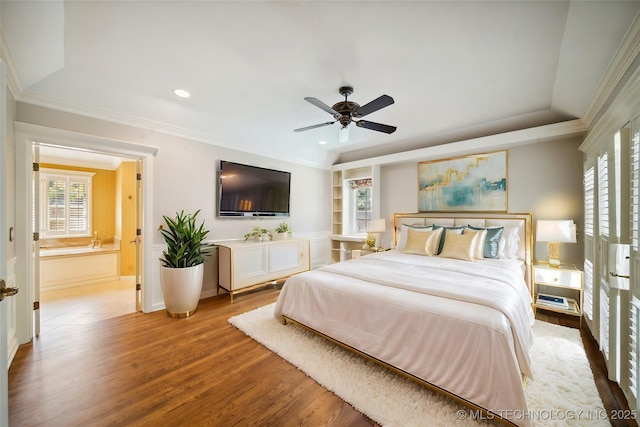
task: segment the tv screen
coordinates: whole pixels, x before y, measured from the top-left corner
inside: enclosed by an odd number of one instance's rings
[[[223,217],[228,216],[252,217],[259,216],[289,216],[290,181],[291,173],[248,165],[225,161],[220,161],[219,180],[219,216]]]

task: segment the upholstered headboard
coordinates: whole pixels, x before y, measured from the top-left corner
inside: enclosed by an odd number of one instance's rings
[[[419,213],[394,213],[394,248],[396,244],[402,224],[427,226],[435,224],[445,226],[464,226],[469,225],[479,227],[512,227],[517,229],[518,243],[517,258],[525,262],[525,280],[532,291],[532,262],[533,256],[532,217],[531,213],[495,213],[487,212],[481,213],[459,212],[423,212]]]

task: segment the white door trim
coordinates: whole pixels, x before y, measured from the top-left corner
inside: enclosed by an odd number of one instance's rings
[[[142,170],[144,186],[142,203],[143,207],[142,236],[152,236],[153,232],[153,160],[157,152],[157,148],[138,144],[58,129],[18,122],[15,122],[16,164],[16,212],[28,213],[32,211],[31,188],[32,166],[31,157],[33,143],[46,144],[141,160],[143,164]],[[31,228],[31,214],[16,215],[16,251],[18,260],[17,275],[19,283],[33,283],[31,264],[31,243],[33,238]],[[25,290],[18,302],[18,339],[21,344],[29,342],[33,336],[33,318],[32,314],[33,286],[25,286]],[[142,275],[145,282],[150,280],[153,276],[151,269],[155,264],[153,260],[152,242],[150,238],[147,242],[142,242]],[[142,294],[142,312],[153,312],[152,296],[150,292],[144,292],[147,287],[143,281]]]

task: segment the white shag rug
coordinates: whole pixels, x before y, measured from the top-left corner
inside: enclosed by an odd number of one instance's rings
[[[228,319],[230,323],[283,358],[297,367],[324,387],[352,405],[356,409],[383,426],[443,426],[495,425],[484,417],[473,417],[470,409],[452,400],[293,324],[283,325],[274,317],[274,303]],[[578,330],[537,321],[534,326],[535,339],[531,354],[535,379],[528,379],[525,390],[529,408],[528,416],[533,426],[610,426],[593,378]]]

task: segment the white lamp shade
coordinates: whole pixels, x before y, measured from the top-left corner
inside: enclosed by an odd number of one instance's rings
[[[367,232],[372,233],[382,233],[386,231],[386,226],[385,219],[381,218],[383,219],[373,219],[371,220],[369,225],[367,228]]]
[[[536,241],[543,242],[574,243],[576,243],[576,226],[573,220],[538,220],[536,226]]]

